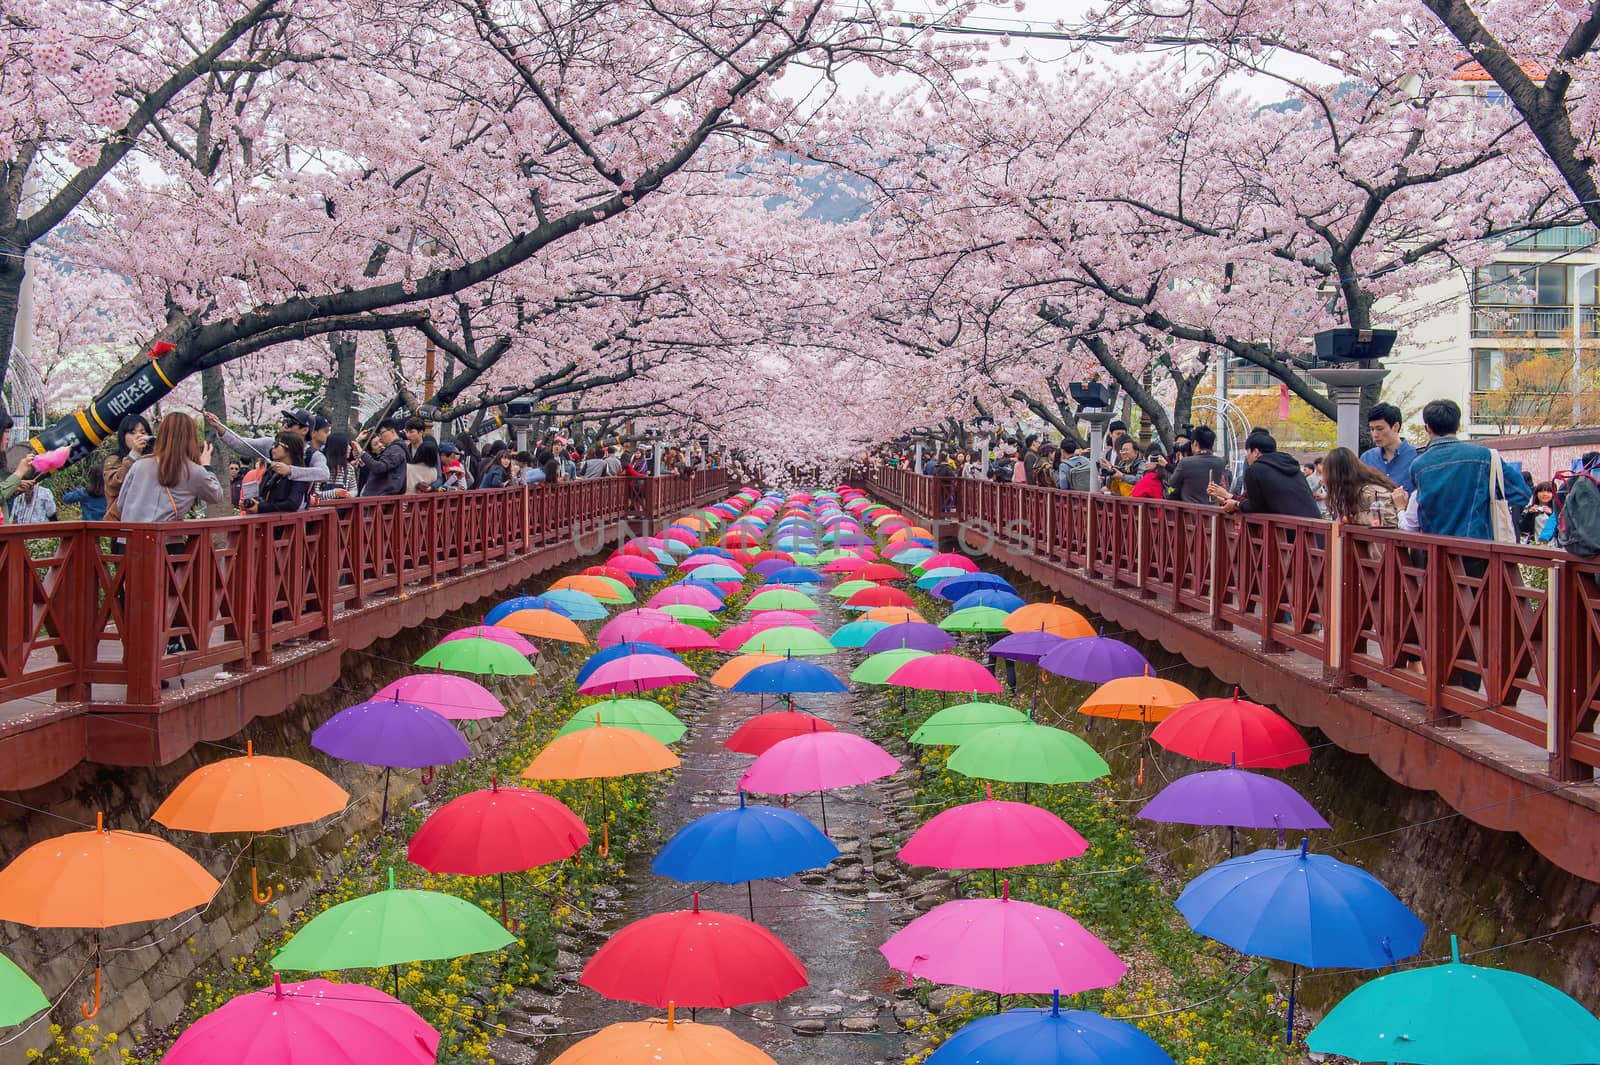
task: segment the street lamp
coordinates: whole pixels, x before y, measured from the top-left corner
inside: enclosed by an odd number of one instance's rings
[[[1364,387],[1381,381],[1389,372],[1378,364],[1390,352],[1397,336],[1395,330],[1336,328],[1319,332],[1314,335],[1316,366],[1308,371],[1308,376],[1332,387],[1337,408],[1337,445],[1359,453],[1361,393]]]
[[[1094,381],[1083,383],[1070,383],[1069,388],[1070,397],[1078,407],[1077,416],[1090,425],[1090,449],[1092,461],[1098,461],[1103,454],[1105,431],[1113,415],[1110,398],[1103,384]]]

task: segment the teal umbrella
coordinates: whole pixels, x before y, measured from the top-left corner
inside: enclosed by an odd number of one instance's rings
[[[1460,963],[1456,936],[1451,936],[1451,963],[1390,973],[1360,986],[1340,1001],[1306,1039],[1313,1052],[1339,1055],[1356,1061],[1418,1065],[1542,1065],[1600,1061],[1600,1023],[1588,1010],[1558,989],[1521,973]]]
[[[886,622],[864,619],[860,619],[848,623],[837,629],[829,638],[829,642],[839,648],[861,648],[874,634],[889,626]]]

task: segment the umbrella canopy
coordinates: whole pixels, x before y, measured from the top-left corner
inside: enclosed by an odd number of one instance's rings
[[[827,655],[837,653],[837,649],[819,632],[791,625],[784,625],[755,633],[740,646],[740,653],[769,653],[798,656]]]
[[[476,906],[460,898],[438,892],[394,888],[392,869],[389,888],[330,907],[301,927],[270,962],[276,970],[313,971],[384,967],[417,961],[443,959],[502,949],[515,941],[505,928]]]
[[[826,579],[820,574],[810,569],[800,566],[790,565],[773,571],[766,576],[765,584],[773,585],[821,584]]]
[[[1554,987],[1520,973],[1461,963],[1456,938],[1451,936],[1451,963],[1386,974],[1361,986],[1340,1001],[1306,1039],[1309,1049],[1320,1054],[1333,1054],[1363,1062],[1414,1063],[1418,1065],[1475,1065],[1488,1061],[1500,1065],[1537,1065],[1600,1061],[1600,1023],[1585,1007]]]
[[[1029,720],[1026,714],[1008,705],[990,702],[979,701],[960,704],[944,708],[931,715],[910,737],[910,742],[930,746],[960,746],[987,729],[1002,725],[1026,724]]]
[[[713,685],[726,689],[730,688],[747,673],[759,666],[785,660],[786,656],[773,654],[755,653],[739,655],[729,660],[716,670],[709,679]]]
[[[903,648],[912,648],[929,652],[947,651],[955,646],[957,639],[938,626],[919,621],[910,621],[888,625],[862,647],[870,654]]]
[[[586,574],[564,577],[550,585],[549,591],[578,591],[583,592],[604,603],[633,603],[635,599],[629,590],[618,582],[609,579],[605,577]]]
[[[437,671],[408,675],[381,688],[372,697],[372,701],[395,700],[421,705],[450,720],[480,720],[504,716],[506,709],[489,690],[471,679]]]
[[[557,733],[558,737],[602,725],[640,731],[665,744],[677,742],[685,734],[687,727],[681,720],[654,701],[632,698],[613,698],[578,709]]]
[[[181,831],[259,833],[294,825],[311,823],[344,809],[349,797],[347,792],[314,768],[292,759],[254,755],[252,742],[244,757],[229,758],[200,767],[185,777],[151,816],[158,823]]]
[[[503,787],[497,786],[460,795],[431,813],[408,842],[407,859],[431,872],[472,876],[481,876],[526,870],[571,857],[589,842],[589,832],[580,818],[560,800],[531,788]]]
[[[949,769],[974,778],[1022,783],[1055,784],[1093,780],[1110,773],[1109,766],[1089,744],[1074,734],[1029,721],[1022,724],[997,726],[983,731],[957,748],[948,761]]]
[[[976,607],[984,607],[996,609],[1005,615],[1025,605],[1024,600],[1011,592],[1001,589],[980,589],[955,600],[952,605],[952,611],[960,611]]]
[[[598,620],[608,617],[607,607],[600,600],[586,592],[576,589],[549,589],[540,597],[549,603],[551,608],[560,610],[575,620],[581,621]]]
[[[849,689],[835,674],[821,666],[786,655],[782,660],[758,666],[748,672],[732,686],[731,691],[742,693],[775,694],[786,695],[802,693],[845,693]]]
[[[502,644],[522,656],[537,655],[538,649],[519,633],[500,625],[476,625],[455,630],[443,637],[441,644],[456,641],[475,639],[487,640]]]
[[[897,855],[907,865],[951,869],[995,869],[1051,863],[1080,856],[1087,850],[1087,841],[1066,822],[1053,813],[1031,804],[988,799],[949,808],[931,818],[910,837]]]
[[[1081,614],[1069,608],[1053,603],[1047,604],[1037,603],[1023,606],[1008,615],[1007,624],[1011,632],[1042,631],[1066,638],[1095,636],[1095,630]],[[956,578],[940,588],[953,593],[975,578]]]
[[[536,671],[525,655],[502,643],[480,637],[446,640],[422,655],[414,664],[426,668],[438,668],[494,676],[533,676]]]
[[[549,596],[534,596],[520,595],[501,602],[487,612],[483,618],[483,624],[491,626],[498,624],[499,620],[519,610],[528,609],[550,609],[569,617],[576,616],[564,604]],[[602,607],[600,617],[605,615]]]
[[[621,642],[637,642],[644,631],[654,626],[671,622],[674,618],[663,610],[653,607],[632,608],[619,613],[599,629],[596,641],[603,649]]]
[[[939,623],[938,627],[948,632],[1006,632],[1006,613],[998,608],[984,606],[973,606],[953,611]]]
[[[534,780],[557,780],[610,778],[669,769],[680,764],[677,756],[658,740],[641,731],[598,724],[593,727],[559,736],[550,742],[521,773],[523,778]]]
[[[528,637],[546,639],[587,646],[589,642],[587,637],[573,620],[551,610],[524,609],[509,614],[500,621],[500,626]]]
[[[723,1029],[707,1025],[677,1021],[670,1018],[614,1024],[572,1046],[557,1057],[551,1065],[778,1065],[767,1054]]]
[[[861,784],[892,775],[902,767],[897,760],[877,744],[850,733],[817,730],[780,741],[761,754],[739,780],[739,789],[770,794],[789,794],[818,791]]]
[[[1310,749],[1293,725],[1269,708],[1240,698],[1237,689],[1231,699],[1205,699],[1182,705],[1152,731],[1150,738],[1168,750],[1199,760],[1257,768],[1285,768],[1310,762]]]
[[[723,607],[723,600],[705,585],[679,584],[668,586],[655,593],[648,602],[649,607],[659,609],[672,605],[696,606],[709,611],[720,611]]]
[[[652,863],[652,872],[687,883],[704,882],[731,884],[753,880],[782,877],[805,870],[824,867],[840,854],[838,848],[808,818],[796,811],[767,806],[748,806],[741,792],[738,808],[707,813],[684,826],[667,842]]]
[[[758,715],[741,725],[723,744],[725,749],[739,753],[760,756],[777,743],[790,738],[815,732],[833,732],[838,730],[833,724],[815,716],[797,711],[776,711]]]
[[[886,681],[890,685],[921,690],[999,694],[1004,690],[998,680],[980,664],[970,659],[951,654],[936,654],[913,659],[900,667]]]
[[[669,621],[646,628],[639,634],[640,639],[665,647],[674,652],[713,649],[717,647],[716,638],[702,628],[674,619],[669,614]]]
[[[1007,994],[1075,993],[1116,984],[1127,966],[1101,942],[1068,915],[1045,907],[1010,899],[1006,897],[949,901],[910,922],[879,948],[891,967],[916,978]]]
[[[652,655],[664,657],[682,664],[680,656],[656,644],[640,641],[622,641],[603,648],[590,654],[574,676],[574,682],[580,686],[602,665],[631,654]]]
[[[418,768],[452,763],[470,757],[470,748],[449,720],[421,705],[391,698],[360,703],[339,712],[312,733],[311,746],[335,758],[373,766]]]
[[[661,609],[678,621],[692,625],[708,632],[714,632],[718,625],[718,621],[711,612],[702,607],[685,604],[668,604]]]
[[[1037,664],[1046,655],[1067,642],[1064,638],[1042,631],[1031,630],[1025,632],[1015,633],[1002,637],[989,646],[988,653],[996,658]]]
[[[613,554],[606,562],[607,567],[618,569],[640,579],[653,580],[663,579],[666,573],[653,561],[637,555],[621,554]]]
[[[1150,663],[1139,651],[1123,641],[1096,636],[1089,636],[1065,640],[1037,661],[1041,668],[1053,674],[1075,680],[1100,684],[1120,678],[1141,678],[1153,673]]]
[[[914,602],[906,592],[886,585],[875,584],[871,587],[855,592],[844,602],[847,609],[869,609],[879,607],[893,607],[914,608]]]
[[[935,596],[949,601],[953,601],[975,591],[987,589],[1001,589],[1015,593],[1015,589],[1008,580],[997,574],[981,572],[964,573],[965,572],[935,586],[932,591]],[[1037,628],[1037,624],[1031,627]]]
[[[918,658],[929,656],[929,652],[910,648],[902,648],[895,650],[886,650],[871,655],[860,663],[850,674],[850,679],[859,683],[882,685],[889,683],[889,678],[907,663]]]
[[[392,1065],[433,1065],[441,1036],[414,1011],[383,991],[362,984],[338,984],[319,979],[284,985],[275,978],[273,987],[241,994],[188,1026],[162,1058],[162,1065],[212,1065],[223,1061],[236,1065],[369,1065],[375,1061]]]
[[[1294,788],[1274,778],[1235,769],[1190,774],[1170,783],[1141,809],[1138,816],[1145,819],[1166,823],[1263,829],[1296,830],[1325,829],[1330,826]]]
[[[884,563],[871,563],[852,574],[855,579],[877,582],[891,582],[905,579],[906,574],[894,566]]]
[[[597,565],[587,567],[582,571],[583,575],[603,577],[616,582],[626,588],[631,589],[637,587],[637,582],[631,574],[624,570],[606,565]]]
[[[608,998],[664,1007],[670,1003],[694,1008],[727,1008],[779,999],[807,985],[806,969],[785,945],[767,929],[734,914],[700,910],[698,891],[691,910],[658,914],[631,923],[611,935],[585,966],[580,983]]]
[[[1134,1025],[1087,1011],[1059,1009],[1059,993],[1051,1008],[1015,1009],[969,1022],[935,1050],[925,1065],[1175,1065],[1157,1043]]]
[[[1418,953],[1425,930],[1423,923],[1381,883],[1365,871],[1323,854],[1310,854],[1304,841],[1299,849],[1263,850],[1219,863],[1186,885],[1175,905],[1195,931],[1248,955],[1266,957],[1307,967],[1381,968]]]
[[[49,1007],[50,1003],[38,985],[8,958],[0,953],[0,1026],[17,1025]]]
[[[709,582],[742,582],[744,575],[744,570],[724,560],[716,560],[694,567],[692,571],[695,580]]]
[[[1152,676],[1145,675],[1112,679],[1102,684],[1084,700],[1079,709],[1083,714],[1122,720],[1163,721],[1178,707],[1194,701],[1193,693],[1181,685]]]
[[[842,599],[847,599],[861,591],[876,587],[875,582],[851,579],[840,583],[828,592],[831,597]]]
[[[751,613],[767,610],[790,610],[804,614],[814,614],[818,612],[816,604],[804,593],[791,586],[779,586],[762,591],[751,597],[744,606],[744,612]]]
[[[659,655],[632,654],[619,657],[603,664],[577,687],[580,694],[607,694],[636,692],[693,682],[699,678],[694,672],[676,658]]]
[[[916,581],[916,587],[920,590],[931,591],[947,580],[961,576],[968,571],[947,566],[937,567],[923,565],[921,574]]]
[[[978,572],[978,565],[966,556],[955,553],[947,552],[933,555],[922,562],[921,566],[925,572],[941,568],[952,568],[963,572],[972,573]]]

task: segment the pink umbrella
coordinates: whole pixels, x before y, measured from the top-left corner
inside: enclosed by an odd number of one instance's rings
[[[440,1037],[416,1012],[386,993],[362,984],[336,984],[318,978],[284,986],[276,975],[272,988],[242,994],[188,1026],[162,1059],[164,1065],[209,1065],[226,1060],[231,1065],[366,1065],[375,1061],[393,1065],[433,1065]]]
[[[692,585],[676,584],[662,589],[653,595],[648,602],[649,608],[658,608],[670,605],[685,605],[698,607],[714,612],[722,609],[723,601],[707,588]]]
[[[1057,991],[1064,995],[1115,985],[1126,970],[1126,965],[1108,948],[1067,914],[1038,905],[1009,899],[1009,881],[1003,897],[946,902],[908,924],[879,948],[892,967],[914,978],[1007,994],[1042,994]]]
[[[621,642],[637,642],[640,633],[649,628],[675,620],[672,615],[662,610],[648,607],[626,610],[611,618],[599,631],[595,642],[602,648]]]
[[[676,540],[692,547],[700,546],[700,540],[691,532],[680,527],[670,527],[662,533],[661,540]]]
[[[652,643],[674,652],[704,649],[716,649],[718,645],[714,637],[703,629],[675,620],[670,622],[646,628],[637,638],[643,642]]]
[[[1002,686],[990,672],[977,662],[954,654],[931,654],[906,663],[888,677],[886,683],[895,686],[924,690],[997,694],[1003,691]]]
[[[683,571],[690,572],[702,566],[715,564],[725,566],[743,575],[747,572],[745,567],[734,561],[717,555],[687,557],[679,566]]]
[[[614,554],[606,561],[606,566],[621,570],[635,577],[641,577],[649,579],[662,579],[665,575],[658,565],[648,559],[636,555]]]
[[[373,695],[372,700],[394,699],[422,705],[444,717],[455,720],[474,720],[504,716],[506,710],[488,689],[467,678],[439,672],[409,675],[387,685]]]
[[[897,760],[877,744],[851,733],[818,731],[779,741],[762,753],[740,779],[738,786],[740,790],[780,795],[815,791],[821,794],[830,789],[862,784],[892,775],[902,768]],[[821,813],[825,834],[827,829],[824,793]]]
[[[869,564],[866,560],[859,557],[852,556],[837,558],[826,563],[820,571],[826,574],[839,573],[849,573],[862,568]]]
[[[909,865],[949,869],[995,869],[1052,863],[1084,854],[1088,842],[1060,817],[1042,808],[1024,803],[988,799],[946,809],[921,826],[900,850],[899,859]]]
[[[734,654],[751,636],[770,628],[793,625],[819,631],[813,621],[800,615],[794,615],[802,618],[804,623],[784,619],[775,615],[787,615],[793,612],[781,611],[770,611],[756,613],[751,619],[734,626],[724,631],[717,640],[717,649]]]
[[[477,625],[453,631],[443,638],[442,642],[474,638],[484,638],[503,644],[526,656],[538,654],[538,648],[520,634],[509,629],[490,625]]]
[[[977,572],[979,567],[967,556],[951,552],[947,552],[934,555],[919,564],[925,572],[937,568],[955,568],[971,573]]]
[[[656,654],[627,654],[598,667],[578,689],[581,694],[610,694],[642,691],[696,681],[699,676],[680,662]]]
[[[804,612],[793,610],[779,609],[757,611],[751,616],[751,620],[765,623],[770,620],[771,624],[763,624],[763,627],[788,626],[805,628],[815,631],[821,631],[812,615],[816,611]]]

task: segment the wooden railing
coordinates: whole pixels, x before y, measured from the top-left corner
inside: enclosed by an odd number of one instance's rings
[[[1295,650],[1321,661],[1326,674],[1353,687],[1378,685],[1423,704],[1429,723],[1444,727],[1468,717],[1545,750],[1550,773],[1559,780],[1589,779],[1600,762],[1600,560],[1587,561],[1553,550],[1272,516],[1224,516],[1217,508],[992,482],[928,477],[886,467],[865,476],[873,494],[933,521],[957,524],[969,552],[995,545],[1161,604],[1178,624],[1254,633],[1264,654]]]
[[[330,639],[339,618],[370,605],[380,596],[398,596],[556,544],[576,542],[583,553],[597,552],[628,531],[628,518],[669,518],[727,487],[724,471],[703,471],[690,478],[602,478],[561,484],[338,501],[297,513],[151,524],[67,522],[0,527],[0,701],[54,692],[58,702],[89,701],[93,685],[123,685],[117,705],[152,706],[160,702],[161,681],[209,667],[246,668],[266,662],[284,643],[305,638]]]

